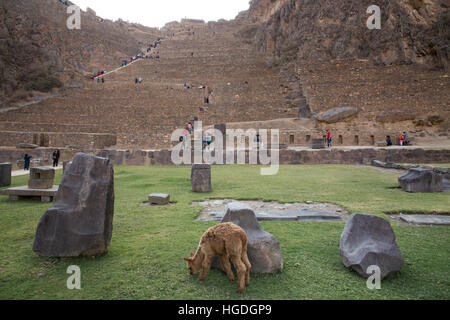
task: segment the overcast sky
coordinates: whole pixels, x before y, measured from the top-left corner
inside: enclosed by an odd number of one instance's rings
[[[239,12],[249,9],[249,0],[70,0],[75,4],[85,11],[88,6],[95,11],[98,16],[107,19],[116,20],[119,18],[126,21],[138,23],[151,27],[162,27],[168,22],[175,21],[179,21],[184,18],[197,19],[205,20],[205,22],[223,19],[230,20],[235,18]]]

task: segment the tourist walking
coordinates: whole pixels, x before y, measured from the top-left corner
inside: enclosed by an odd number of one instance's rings
[[[406,132],[403,132],[404,140],[404,145],[408,145],[409,143],[408,137]]]
[[[25,154],[24,157],[24,170],[29,170],[30,166],[30,163],[32,156],[30,156],[27,154]]]
[[[53,167],[58,167],[58,164],[60,156],[60,152],[58,149],[54,151],[52,155],[53,163]]]
[[[331,147],[331,143],[332,139],[331,138],[331,134],[329,130],[327,130],[327,141],[328,147]]]

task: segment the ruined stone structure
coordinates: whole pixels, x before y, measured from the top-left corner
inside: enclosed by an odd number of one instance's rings
[[[55,175],[55,171],[53,168],[41,167],[34,167],[30,169],[30,177],[28,183],[28,187],[31,189],[51,189],[53,186],[54,179]]]
[[[285,147],[309,147],[314,139],[325,139],[327,129],[331,131],[334,147],[355,146],[382,146],[387,136],[397,145],[400,133],[407,130],[410,142],[414,145],[447,148],[449,144],[450,112],[448,106],[450,99],[450,79],[443,69],[436,68],[432,63],[443,65],[447,58],[433,59],[427,51],[422,60],[411,58],[412,43],[404,50],[410,59],[403,61],[397,53],[384,52],[385,44],[375,43],[382,47],[374,55],[364,56],[353,41],[358,41],[361,46],[371,38],[363,17],[356,19],[358,13],[351,10],[336,9],[330,13],[333,19],[319,16],[317,21],[312,18],[319,5],[330,6],[330,2],[323,0],[302,6],[302,1],[276,1],[254,0],[249,11],[240,14],[235,21],[206,22],[188,19],[169,23],[161,31],[162,43],[150,53],[154,56],[158,51],[160,59],[142,59],[105,77],[104,85],[90,80],[81,80],[81,86],[68,86],[58,95],[31,105],[11,108],[0,112],[0,147],[10,147],[22,143],[36,144],[42,147],[100,151],[172,149],[171,134],[176,129],[185,127],[188,122],[202,121],[205,128],[220,124],[222,128],[279,129],[280,144]],[[323,31],[323,43],[317,43],[294,30],[294,23],[309,24],[309,34],[319,36]],[[350,26],[346,16],[359,25],[354,39],[347,39],[344,34]],[[417,11],[423,15],[425,9],[429,11],[431,21],[435,21],[439,10],[432,3]],[[395,7],[389,13],[409,14],[409,5],[401,0],[401,7]],[[151,163],[167,159],[168,154],[162,151]],[[343,46],[342,50],[335,52],[328,47],[333,44]],[[338,27],[343,29],[342,34],[335,34],[329,30]],[[136,86],[133,80],[140,76],[144,82]],[[147,33],[148,44],[155,39]],[[300,11],[303,15],[301,20],[294,14]],[[389,55],[398,57],[387,63]],[[394,44],[402,39],[389,39]],[[111,26],[110,35],[117,26]],[[308,51],[312,56],[303,55]]]

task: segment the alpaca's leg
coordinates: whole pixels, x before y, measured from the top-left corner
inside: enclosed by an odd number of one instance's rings
[[[245,283],[246,286],[249,286],[250,282],[250,275],[251,265],[248,259],[247,251],[242,254],[242,260],[245,266],[246,266]]]
[[[204,280],[207,274],[208,273],[211,266],[212,261],[213,257],[207,256],[205,255],[202,265],[202,271],[198,279],[198,281],[200,281]]]
[[[241,293],[243,290],[245,286],[245,279],[246,267],[244,263],[242,261],[241,256],[232,256],[231,259],[237,271],[238,277],[238,288],[237,293]]]
[[[230,264],[229,259],[227,256],[223,255],[221,256],[220,257],[220,261],[221,259],[222,266],[228,277],[232,283],[234,280],[234,275],[231,269],[231,265]]]

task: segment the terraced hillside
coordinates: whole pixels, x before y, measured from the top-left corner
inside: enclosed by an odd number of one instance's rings
[[[251,121],[296,117],[298,109],[288,103],[280,86],[284,80],[277,69],[268,69],[263,55],[234,36],[237,26],[230,24],[205,24],[199,27],[177,30],[175,37],[166,37],[152,54],[159,52],[160,59],[142,59],[115,73],[105,76],[105,84],[89,80],[83,83],[83,88],[67,90],[60,96],[18,109],[0,114],[0,128],[3,145],[12,146],[20,142],[38,143],[55,147],[78,146],[82,148],[102,148],[114,145],[114,136],[117,136],[117,148],[145,149],[170,147],[170,137],[173,130],[184,126],[195,119],[201,120],[206,125],[222,122]],[[137,77],[142,77],[142,84],[134,84]],[[205,103],[204,97],[209,95],[209,104]],[[210,90],[198,88],[206,85]],[[191,88],[186,90],[184,83]]]

